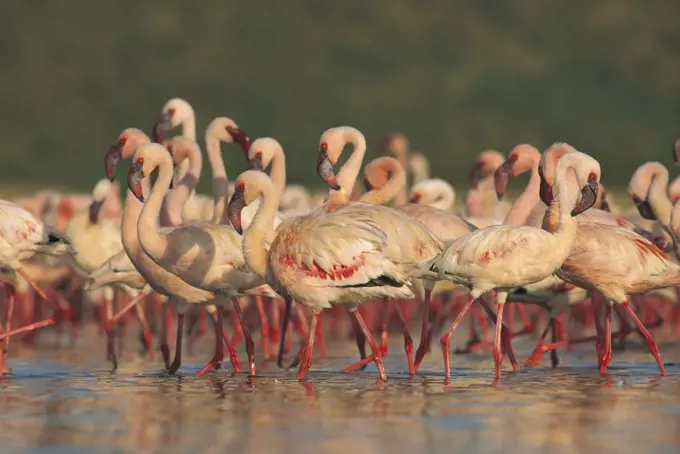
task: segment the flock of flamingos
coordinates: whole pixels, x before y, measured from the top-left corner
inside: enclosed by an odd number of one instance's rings
[[[0,309],[0,375],[8,372],[7,359],[12,336],[32,344],[39,330],[50,326],[59,342],[66,326],[71,343],[75,342],[84,319],[92,313],[106,339],[106,356],[117,369],[116,337],[133,316],[139,322],[145,354],[154,359],[153,337],[157,335],[165,367],[171,375],[180,368],[184,334],[189,345],[215,327],[214,356],[196,376],[220,367],[227,354],[235,372],[241,371],[236,346],[244,339],[250,375],[256,374],[254,327],[259,326],[258,348],[266,360],[281,360],[292,348],[291,337],[300,336],[301,346],[292,363],[302,379],[311,366],[313,354],[326,355],[325,335],[351,335],[356,341],[360,359],[342,371],[350,372],[374,363],[381,379],[386,379],[383,358],[387,353],[387,335],[393,325],[403,333],[408,371],[414,375],[431,348],[431,337],[440,331],[446,379],[450,380],[450,336],[464,322],[470,339],[455,354],[491,347],[497,378],[506,354],[515,372],[519,368],[511,340],[540,329],[537,345],[524,366],[537,365],[548,351],[553,368],[558,366],[557,349],[594,341],[600,372],[605,373],[612,358],[612,339],[621,344],[633,333],[646,341],[662,375],[666,373],[652,331],[670,341],[680,336],[680,264],[668,254],[680,255],[680,177],[670,184],[668,170],[658,162],[645,163],[633,174],[628,189],[637,211],[624,212],[605,197],[599,162],[566,143],[556,142],[541,153],[528,143],[515,146],[506,157],[495,151],[483,151],[471,166],[468,191],[460,209],[454,211],[455,193],[448,181],[430,177],[426,157],[410,152],[406,137],[396,133],[380,145],[387,155],[371,160],[360,173],[368,146],[362,132],[350,126],[332,127],[320,136],[315,169],[329,190],[315,195],[302,186],[287,184],[285,155],[281,144],[271,137],[252,140],[232,119],[216,117],[205,130],[205,146],[213,177],[213,198],[194,193],[203,168],[192,106],[178,97],[166,102],[150,137],[137,128],[124,129],[104,156],[106,176],[96,183],[90,195],[42,191],[31,197],[0,201],[0,260],[4,293]],[[244,152],[247,168],[229,185],[220,145]],[[503,200],[509,178],[530,172],[528,185],[513,204]],[[121,203],[115,167],[128,165],[126,202]],[[414,314],[423,316],[420,340],[415,353],[409,327]],[[335,169],[347,144],[350,154],[344,165]],[[179,126],[183,134],[167,139],[167,132]],[[351,328],[343,323],[345,310],[350,314]],[[175,352],[171,361],[169,346],[174,338]],[[677,163],[680,147],[677,143],[673,154]],[[612,331],[612,314],[616,313],[616,331]]]

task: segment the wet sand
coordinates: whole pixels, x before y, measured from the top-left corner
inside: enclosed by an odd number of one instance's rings
[[[615,351],[609,375],[603,378],[596,369],[593,347],[581,346],[561,356],[562,364],[554,371],[545,360],[542,367],[511,373],[507,364],[500,382],[493,381],[492,362],[489,353],[452,357],[452,384],[444,385],[441,355],[437,342],[418,376],[408,379],[402,345],[395,334],[386,363],[389,382],[379,383],[372,364],[363,372],[347,376],[338,371],[358,358],[352,342],[331,343],[330,358],[314,364],[306,382],[297,381],[295,371],[282,371],[273,364],[259,368],[257,377],[251,381],[242,373],[233,376],[228,365],[199,379],[192,376],[210,356],[210,339],[200,344],[192,355],[185,355],[185,364],[176,378],[162,373],[158,359],[150,364],[134,356],[134,345],[128,344],[118,372],[111,374],[104,359],[104,340],[94,335],[75,349],[21,348],[21,357],[9,361],[14,375],[0,381],[0,453],[186,453],[291,453],[302,454],[453,453],[678,453],[680,448],[680,346],[661,345],[668,375],[662,378],[645,347],[635,343],[626,351]],[[520,361],[528,356],[534,341],[527,339],[514,343]]]

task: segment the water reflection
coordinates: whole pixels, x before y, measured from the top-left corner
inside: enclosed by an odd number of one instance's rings
[[[253,380],[225,369],[197,380],[189,375],[199,369],[202,356],[189,356],[192,366],[181,370],[187,375],[170,377],[140,361],[129,361],[118,374],[106,373],[106,364],[78,352],[34,351],[31,357],[10,362],[16,376],[0,381],[0,443],[3,452],[141,452],[334,453],[353,454],[435,452],[607,453],[678,452],[680,438],[680,367],[669,362],[667,377],[660,378],[645,351],[618,353],[608,376],[602,377],[589,362],[593,355],[588,349],[566,356],[560,369],[541,368],[505,374],[497,386],[493,386],[491,360],[487,357],[455,357],[455,371],[450,384],[444,384],[440,358],[435,354],[424,366],[423,375],[409,380],[398,352],[387,362],[389,382],[376,382],[372,369],[351,376],[336,372],[354,359],[352,350],[342,349],[331,359],[314,367],[305,382],[299,382],[293,374],[270,367]],[[667,362],[679,357],[680,350],[664,349]]]

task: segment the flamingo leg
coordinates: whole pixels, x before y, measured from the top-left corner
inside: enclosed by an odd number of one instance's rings
[[[200,370],[196,373],[195,377],[200,377],[213,368],[217,369],[221,363],[224,357],[224,341],[222,335],[223,319],[222,310],[217,310],[213,318],[215,333],[215,350],[213,358]]]
[[[168,370],[169,374],[174,375],[181,366],[182,346],[182,340],[184,328],[184,313],[177,313],[177,321],[176,344],[175,355],[173,361]]]
[[[445,374],[445,379],[446,381],[450,380],[450,339],[454,332],[465,316],[475,299],[471,297],[469,297],[447,331],[442,337],[440,341],[444,358]]]
[[[15,294],[15,287],[11,284],[5,284],[6,296],[6,304],[4,322],[4,332],[9,333],[11,329],[11,320],[13,313]],[[10,341],[10,337],[7,337],[2,343],[2,352],[0,352],[2,359],[0,362],[0,377],[4,374],[8,359]]]
[[[503,326],[500,328],[501,332],[501,341],[503,344],[505,352],[508,356],[511,362],[514,371],[518,371],[519,369],[510,340],[510,337],[505,327]],[[498,325],[498,318],[496,314],[495,315],[487,302],[484,298],[480,298],[479,300],[488,317],[492,319],[492,321]],[[497,327],[496,331],[498,332],[499,328]]]
[[[404,348],[407,358],[410,376],[415,375],[417,369],[413,357],[413,341],[401,307],[401,302],[395,302],[395,310],[404,338]],[[362,370],[371,362],[375,362],[374,356],[370,355],[347,367],[342,370],[343,373],[348,373],[358,369]],[[352,317],[352,323],[357,329],[357,338],[360,331],[363,339],[367,339],[361,328],[357,323],[356,317]],[[381,357],[385,355],[385,350],[381,347],[379,348]],[[351,311],[349,316],[352,316]],[[360,313],[356,314],[360,316]]]
[[[311,366],[312,362],[314,341],[316,333],[316,328],[320,316],[320,312],[314,312],[312,316],[310,327],[306,343],[304,343],[297,357],[300,363],[298,377],[299,381],[303,379]]]
[[[372,350],[372,356],[379,373],[381,380],[386,380],[386,376],[382,359],[381,352],[363,319],[360,314],[357,310],[350,310],[350,316],[356,320],[356,324],[361,330],[368,341],[370,346]]]
[[[536,365],[541,359],[544,353],[542,349],[544,341],[555,322],[555,319],[551,317],[546,327],[542,333],[532,353],[527,361],[525,362],[524,367],[532,367]]]
[[[279,368],[283,368],[283,358],[285,347],[286,337],[289,323],[292,311],[292,300],[286,298],[284,308],[284,316],[282,322],[281,335],[279,347],[279,351],[277,357],[277,364]]]
[[[495,372],[496,378],[500,378],[503,354],[501,346],[501,342],[503,323],[503,315],[504,305],[498,302],[497,306],[495,338],[494,339],[494,345],[492,351],[492,355],[494,359],[495,367]]]
[[[386,356],[388,352],[388,334],[389,326],[395,306],[395,302],[390,300],[386,298],[382,298],[382,313],[383,317],[381,325],[380,348],[382,352],[382,356]]]
[[[168,369],[170,368],[170,363],[169,358],[170,354],[169,347],[169,327],[170,309],[169,304],[166,303],[163,308],[161,318],[162,325],[161,328],[161,338],[160,349],[163,359],[165,368]]]
[[[366,338],[360,328],[356,323],[355,319],[352,316],[350,319],[354,329],[356,342],[360,356],[360,364],[366,359]],[[361,370],[364,370],[369,361],[362,364],[364,365],[357,367]],[[386,352],[386,348],[384,351],[381,344],[381,350]]]
[[[116,355],[114,341],[115,341],[114,330],[112,325],[108,326],[106,330],[107,342],[107,360],[110,360],[112,363],[112,372],[116,371],[118,367],[117,357]],[[106,300],[105,303],[106,318],[111,319],[113,315],[112,300]]]
[[[600,363],[600,371],[602,374],[606,373],[609,364],[612,356],[611,335],[612,309],[612,306],[608,301],[605,307],[604,345],[604,351],[601,358]]]
[[[657,344],[651,335],[642,322],[632,309],[628,303],[629,302],[622,302],[621,305],[635,323],[638,329],[647,342],[650,350],[656,361],[660,371],[661,376],[666,374],[666,372],[663,363],[661,359],[659,349]]]
[[[248,359],[249,365],[249,373],[251,377],[255,376],[254,342],[252,338],[251,331],[244,316],[241,306],[237,298],[232,298],[234,309],[242,327],[243,333],[245,338],[246,346],[246,351]]]
[[[281,313],[280,308],[280,299],[271,299],[272,313],[271,334],[271,338],[272,346],[277,346],[280,339],[281,330],[280,332],[280,318]]]
[[[263,301],[261,296],[257,295],[253,298],[255,298],[257,308],[260,321],[260,325],[261,339],[263,350],[265,360],[268,361],[270,357],[270,342],[269,325]]]
[[[153,353],[152,338],[151,334],[143,307],[139,304],[136,304],[135,307],[138,320],[142,329],[145,347],[150,359],[153,359]],[[134,301],[137,299],[142,299],[138,297],[131,300]]]
[[[223,340],[226,345],[230,355],[230,361],[235,372],[240,372],[240,365],[235,347],[231,342],[229,337],[226,332],[223,323],[220,325],[221,335]],[[211,313],[212,320],[216,323],[217,311],[222,311],[222,309],[218,309],[218,310]]]
[[[420,364],[425,355],[429,349],[431,325],[430,317],[431,291],[426,289],[423,310],[423,314],[420,343],[416,352],[415,361],[416,364]]]

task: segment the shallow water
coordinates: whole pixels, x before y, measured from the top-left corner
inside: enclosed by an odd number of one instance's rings
[[[121,358],[121,370],[111,375],[103,358],[104,340],[94,337],[92,349],[57,350],[20,348],[21,358],[10,360],[13,376],[0,381],[0,444],[2,453],[210,452],[257,453],[435,453],[439,452],[492,453],[678,453],[680,444],[680,348],[662,345],[668,376],[661,378],[647,350],[638,346],[623,352],[615,351],[609,375],[603,378],[594,366],[594,351],[586,345],[561,356],[562,363],[556,371],[547,366],[505,373],[499,382],[493,381],[490,355],[453,356],[452,384],[445,385],[438,345],[416,378],[408,379],[402,350],[396,337],[386,361],[388,383],[378,383],[373,365],[357,375],[344,375],[338,370],[357,359],[351,342],[333,344],[330,358],[314,364],[306,382],[298,382],[295,372],[261,367],[253,381],[226,368],[197,379],[192,376],[209,356],[209,342],[185,357],[185,365],[176,378],[162,374],[158,360],[149,364],[128,354]],[[519,360],[528,356],[532,341],[518,341],[515,347]]]

